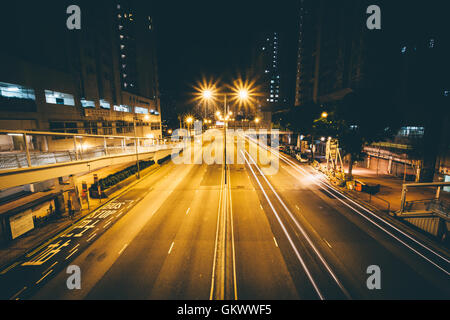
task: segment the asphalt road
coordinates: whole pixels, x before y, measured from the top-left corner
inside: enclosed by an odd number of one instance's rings
[[[3,299],[219,299],[449,299],[449,261],[437,253],[410,238],[394,225],[387,224],[334,190],[308,167],[281,156],[277,173],[273,175],[264,175],[262,160],[275,159],[263,152],[258,159],[250,150],[257,150],[257,145],[249,141],[244,150],[239,150],[231,143],[228,150],[234,150],[236,164],[228,165],[226,186],[223,164],[175,164],[170,161],[134,186],[83,222],[20,261],[0,277],[0,292]],[[80,266],[82,283],[82,290],[67,290],[67,265]],[[381,290],[370,290],[367,286],[367,267],[377,265],[381,272]],[[222,150],[223,143],[217,140],[218,150]]]

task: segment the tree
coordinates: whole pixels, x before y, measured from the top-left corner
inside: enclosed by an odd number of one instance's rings
[[[343,155],[349,157],[349,166],[348,173],[350,177],[352,176],[353,162],[361,157],[364,146],[375,142],[381,141],[393,136],[397,133],[400,126],[400,118],[396,109],[391,101],[389,93],[381,90],[369,89],[361,89],[345,96],[344,99],[337,103],[333,109],[328,112],[328,117],[314,121],[313,130],[323,135],[336,137],[339,141],[339,144],[343,151]]]

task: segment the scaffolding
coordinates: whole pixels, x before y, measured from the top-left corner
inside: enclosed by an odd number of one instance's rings
[[[337,139],[333,139],[329,138],[326,145],[326,166],[328,174],[334,177],[336,177],[342,180],[345,180],[345,174],[344,167],[339,147],[339,143]]]

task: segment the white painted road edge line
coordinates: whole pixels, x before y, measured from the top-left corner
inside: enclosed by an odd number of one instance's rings
[[[296,255],[296,256],[303,268],[314,289],[321,300],[324,300],[324,297],[317,286],[312,276],[303,259],[299,253],[292,240],[284,225],[279,216],[272,203],[268,197],[258,178],[251,165],[245,156],[241,149],[241,153],[243,154],[244,158],[250,169],[259,186],[269,205],[274,213],[288,240],[290,244]]]
[[[448,263],[450,263],[450,260],[444,257],[430,248],[399,229],[393,225],[378,216],[366,208],[357,203],[348,197],[337,190],[326,184],[326,188],[322,185],[325,183],[319,183],[313,180],[315,184],[334,197],[352,210],[360,215],[374,225],[404,245],[412,251],[417,254],[436,267],[448,275],[450,275],[450,272],[446,270],[442,267],[428,258],[382,227],[374,221],[370,219],[363,214],[358,210],[341,199],[335,197],[327,188],[331,189],[352,203],[368,213],[373,217],[387,225],[412,241],[436,256]],[[272,152],[278,155],[282,160],[295,170],[300,173],[305,174],[312,176],[311,174],[297,164],[274,149],[270,148]],[[247,138],[257,145],[258,143],[248,137]],[[267,150],[269,150],[269,148],[265,146],[261,146]],[[302,173],[300,169],[303,171]]]
[[[128,244],[125,244],[123,248],[120,250],[118,254],[121,255],[128,246]]]
[[[267,178],[263,172],[256,163],[249,153],[247,153],[248,157],[253,161],[253,163],[260,173],[274,194],[288,214],[303,236],[306,240],[330,275],[345,295],[349,299],[351,299],[351,296],[332,270],[328,263],[327,263],[306,232],[289,209],[285,203],[281,198]]]

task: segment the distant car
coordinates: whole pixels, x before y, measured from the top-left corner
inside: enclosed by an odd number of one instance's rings
[[[297,154],[296,155],[296,159],[302,163],[305,163],[309,161],[307,158],[303,158],[301,154],[299,153]]]

